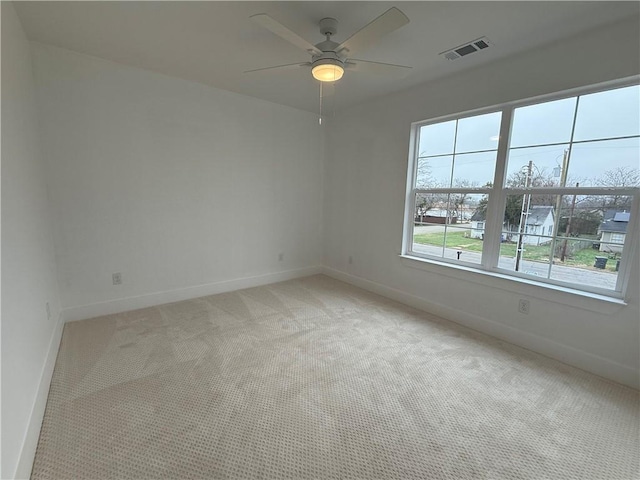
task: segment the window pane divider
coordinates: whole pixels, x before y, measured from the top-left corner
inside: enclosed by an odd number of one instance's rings
[[[425,189],[421,188],[412,190],[414,194],[429,194],[438,193],[442,194],[459,193],[466,193],[471,194],[476,193],[483,194],[487,193],[492,190],[488,188],[462,188],[448,187],[446,188],[441,188]]]
[[[421,159],[445,157],[463,155],[483,153],[489,153],[496,152],[496,148],[487,149],[470,151],[459,151],[461,152],[454,151],[450,153],[443,154],[427,155],[421,155],[416,158]]]
[[[507,188],[503,189],[506,195],[520,195],[524,194],[537,195],[555,194],[560,195],[605,195],[611,193],[618,195],[624,195],[633,196],[640,193],[640,188],[636,187],[543,187],[528,188],[520,187],[518,188]]]
[[[498,264],[501,241],[501,233],[503,222],[503,213],[506,202],[506,196],[502,190],[505,180],[507,166],[508,148],[512,123],[513,113],[513,107],[507,107],[502,110],[501,124],[500,127],[498,148],[492,189],[488,195],[488,200],[486,212],[485,225],[481,264],[486,269],[490,269],[495,268]]]
[[[624,135],[626,136],[606,137],[593,139],[589,139],[581,140],[557,142],[541,144],[534,144],[528,145],[514,146],[510,147],[510,150],[521,150],[525,149],[547,147],[567,145],[571,143],[575,145],[598,142],[621,140],[637,138],[639,135]]]
[[[628,225],[622,252],[621,259],[622,260],[617,280],[616,287],[617,290],[622,291],[625,285],[628,285],[628,281],[630,276],[631,270],[630,260],[635,257],[638,246],[638,237],[640,234],[639,218],[640,200],[640,194],[639,196],[634,197],[631,210],[635,212],[634,215],[630,215],[630,220]]]

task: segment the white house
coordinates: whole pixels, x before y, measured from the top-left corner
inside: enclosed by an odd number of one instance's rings
[[[526,219],[525,234],[523,238],[523,243],[529,245],[542,245],[550,242],[553,233],[554,219],[554,208],[551,206],[530,206]],[[471,225],[470,234],[471,238],[483,238],[485,226],[485,212],[476,211],[471,218]],[[502,226],[506,231],[507,227],[506,224]],[[517,227],[515,233],[517,233]]]
[[[527,217],[525,228],[525,235],[523,239],[523,244],[534,245],[542,245],[550,242],[553,233],[554,219],[554,208],[551,206],[532,206],[529,210]]]

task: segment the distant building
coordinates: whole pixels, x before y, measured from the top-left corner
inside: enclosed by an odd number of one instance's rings
[[[471,238],[478,238],[483,239],[484,235],[486,216],[486,211],[480,211],[476,210],[472,216],[470,220],[471,224],[471,228],[470,233]]]
[[[600,236],[600,244],[599,251],[604,252],[621,253],[626,236],[627,229],[630,217],[630,213],[625,211],[617,211],[614,209],[605,210],[603,221],[600,225],[598,232]]]
[[[553,234],[554,222],[554,208],[551,206],[531,206],[527,215],[523,239],[523,244],[534,245],[542,245],[550,242]],[[486,216],[486,212],[476,211],[471,218],[471,225],[470,234],[471,238],[484,238]],[[517,226],[515,226],[516,230],[512,233],[518,233]],[[506,224],[502,227],[507,230]]]
[[[527,217],[525,229],[525,235],[523,239],[523,243],[531,245],[541,245],[551,242],[551,237],[553,233],[554,223],[554,207],[550,206],[531,206]]]

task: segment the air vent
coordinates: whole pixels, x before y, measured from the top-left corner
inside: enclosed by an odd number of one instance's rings
[[[487,37],[483,37],[443,52],[439,54],[448,60],[455,60],[461,57],[469,55],[485,49],[493,45]]]

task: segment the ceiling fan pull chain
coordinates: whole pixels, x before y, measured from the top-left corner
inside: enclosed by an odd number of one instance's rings
[[[322,110],[323,90],[323,84],[322,82],[318,82],[320,83],[320,89],[319,108],[319,125],[322,125]]]
[[[334,89],[334,93],[331,100],[331,108],[332,118],[335,118],[335,105],[336,99],[335,101],[336,96],[335,91],[335,82],[333,85]]]

